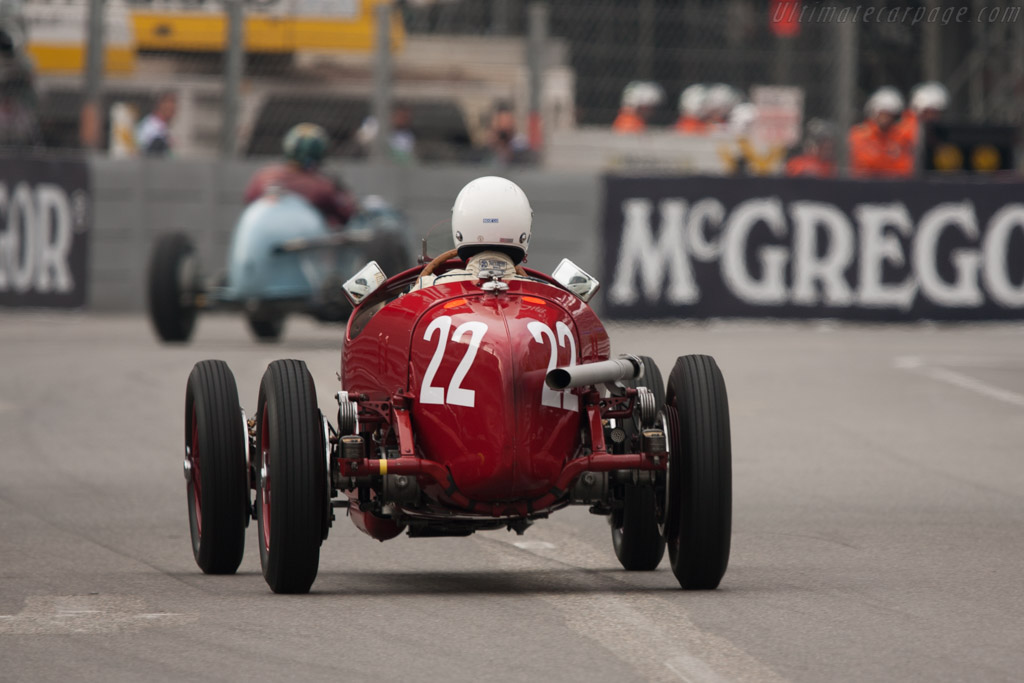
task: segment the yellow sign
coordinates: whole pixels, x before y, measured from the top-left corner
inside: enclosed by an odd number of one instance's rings
[[[88,2],[55,2],[51,0],[25,0],[21,10],[27,36],[27,51],[32,59],[35,70],[41,73],[63,72],[68,73],[81,73],[85,68],[88,24]],[[130,73],[135,67],[135,49],[129,17],[125,3],[112,0],[106,4],[104,19],[104,40],[105,44],[104,65],[108,73]]]
[[[108,73],[132,72],[138,51],[187,52],[221,52],[226,48],[227,20],[222,0],[108,0],[105,4],[105,68]],[[376,31],[374,10],[381,0],[245,0],[245,51],[260,54],[287,54],[303,50],[368,52],[374,49]],[[28,34],[28,51],[40,73],[81,73],[84,67],[88,20],[88,2],[84,0],[25,0],[23,8]],[[400,15],[392,12],[392,50],[401,49],[406,38]]]
[[[352,0],[323,3],[265,0],[255,9],[247,6],[244,31],[246,51],[257,53],[290,53],[301,50],[356,51],[366,52],[373,49],[375,36],[374,8],[378,0]],[[130,11],[138,50],[193,52],[221,52],[225,47],[227,22],[222,3],[208,3],[209,9],[198,8],[195,2],[160,2],[144,7],[139,4]],[[393,50],[400,49],[404,42],[404,30],[400,18],[393,13],[391,30]]]

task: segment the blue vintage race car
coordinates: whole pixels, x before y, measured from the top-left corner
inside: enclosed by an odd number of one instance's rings
[[[217,309],[242,310],[256,339],[273,342],[280,337],[287,314],[295,312],[307,313],[323,321],[345,321],[351,310],[341,285],[367,262],[375,259],[385,272],[395,274],[415,264],[410,230],[403,216],[378,197],[365,198],[360,211],[341,232],[330,229],[318,211],[302,197],[288,192],[272,192],[250,204],[238,219],[229,249],[226,272],[209,280],[204,277],[191,239],[178,231],[161,235],[154,246],[149,269],[148,297],[150,318],[161,341],[182,343],[190,338],[198,311]]]

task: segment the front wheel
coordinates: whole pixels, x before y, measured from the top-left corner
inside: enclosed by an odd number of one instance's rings
[[[256,501],[262,571],[266,581],[274,593],[307,593],[317,574],[327,499],[326,461],[322,456],[324,450],[320,415],[317,405],[314,383],[304,362],[295,360],[279,360],[270,364],[262,379],[259,393],[257,443],[259,454],[259,489]]]
[[[668,434],[669,458],[663,515],[660,521],[667,545],[673,572],[683,589],[713,589],[718,586],[727,568],[730,550],[732,494],[731,477],[731,440],[726,387],[720,370],[712,356],[689,355],[678,358],[669,378],[664,413]]]
[[[263,342],[270,343],[279,341],[284,327],[285,315],[281,313],[261,313],[248,315],[248,323],[251,331],[258,341]]]
[[[245,432],[234,378],[226,363],[218,360],[205,360],[196,364],[189,377],[186,394],[185,427],[185,470],[191,539],[195,561],[205,574],[230,574],[236,571],[242,559],[244,547],[244,534],[248,517],[248,486],[245,457]]]

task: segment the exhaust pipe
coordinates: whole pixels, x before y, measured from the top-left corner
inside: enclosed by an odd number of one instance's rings
[[[624,380],[632,380],[642,377],[643,369],[643,364],[637,357],[625,355],[615,359],[573,366],[555,368],[547,373],[545,380],[548,387],[559,391],[578,387],[609,383]]]

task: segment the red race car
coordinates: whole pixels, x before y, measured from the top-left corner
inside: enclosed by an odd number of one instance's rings
[[[185,471],[193,552],[205,573],[233,573],[240,564],[248,520],[257,520],[262,573],[273,592],[308,593],[317,573],[320,549],[340,507],[369,536],[384,541],[405,532],[413,537],[470,535],[478,530],[506,528],[522,535],[533,522],[569,505],[584,505],[610,520],[615,553],[626,570],[653,570],[660,563],[667,544],[673,572],[683,589],[716,589],[727,567],[731,532],[731,449],[726,387],[714,358],[702,355],[681,356],[671,371],[666,389],[657,366],[648,357],[611,357],[609,336],[588,303],[598,282],[566,259],[551,276],[519,266],[507,277],[488,270],[445,279],[463,263],[454,250],[387,280],[373,262],[345,284],[355,306],[343,341],[336,427],[319,410],[313,379],[302,360],[271,362],[262,379],[255,418],[248,421],[240,408],[233,375],[224,361],[208,360],[197,363],[188,380],[185,417]]]

